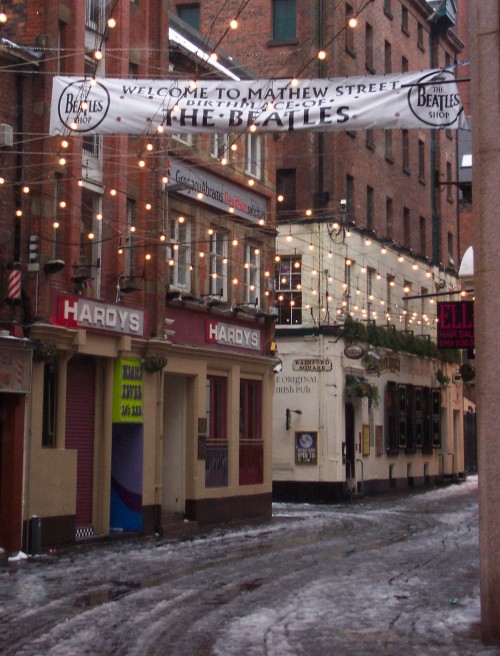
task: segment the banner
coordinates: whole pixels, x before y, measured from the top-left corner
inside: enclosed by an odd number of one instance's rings
[[[101,134],[154,135],[159,129],[171,133],[217,133],[246,132],[254,126],[258,132],[290,132],[302,130],[331,131],[348,131],[366,129],[430,128],[453,128],[466,127],[466,121],[454,75],[449,71],[430,70],[418,72],[349,78],[294,80],[287,79],[234,81],[230,80],[145,80],[102,78],[55,77],[52,92],[50,134]]]

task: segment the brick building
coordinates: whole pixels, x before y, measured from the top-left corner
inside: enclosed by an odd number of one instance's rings
[[[234,75],[250,77],[249,70],[224,57],[209,63],[206,43],[158,2],[54,2],[4,2],[6,21],[1,24],[0,83],[2,90],[2,128],[0,201],[4,218],[1,225],[2,299],[6,299],[10,267],[15,261],[20,297],[1,306],[1,317],[9,342],[28,352],[4,363],[6,376],[23,366],[29,378],[0,393],[2,408],[17,408],[1,426],[0,545],[11,552],[23,546],[32,551],[56,544],[123,531],[155,532],[187,519],[201,524],[271,516],[271,413],[274,320],[269,313],[275,235],[273,141],[260,140],[257,154],[250,139],[240,141],[233,151],[222,135],[182,135],[160,130],[135,136],[67,133],[48,137],[54,75],[76,76],[77,84],[112,77],[132,81],[162,78],[170,85],[198,76],[220,78]],[[232,199],[226,204],[213,200],[217,197]]]
[[[276,138],[276,166],[278,235],[275,281],[278,308],[277,341],[283,368],[276,378],[273,440],[274,490],[278,498],[328,498],[399,485],[404,486],[459,477],[463,471],[461,385],[438,382],[456,380],[457,365],[444,363],[435,357],[402,356],[375,332],[376,325],[428,343],[436,338],[436,299],[456,299],[459,246],[456,130],[404,129],[383,130],[374,125],[361,131],[290,133]],[[225,3],[221,12],[209,2],[187,3],[176,1],[178,15],[212,36],[262,78],[344,78],[453,67],[462,46],[454,28],[456,4],[408,0],[365,2],[278,0],[273,2]],[[342,327],[353,321],[360,326],[357,349],[348,348],[353,334]],[[399,442],[393,411],[404,420]],[[379,406],[366,396],[377,393],[384,402]],[[230,19],[238,19],[239,29],[229,29]]]

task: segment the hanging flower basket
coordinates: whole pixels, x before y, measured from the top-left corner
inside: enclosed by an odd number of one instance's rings
[[[155,373],[160,371],[166,366],[167,362],[167,358],[159,355],[152,354],[145,356],[142,362],[145,370],[150,373]]]
[[[55,362],[57,355],[57,347],[52,343],[39,339],[35,339],[33,342],[33,362]]]

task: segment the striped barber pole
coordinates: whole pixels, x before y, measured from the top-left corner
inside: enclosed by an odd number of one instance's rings
[[[21,272],[19,268],[11,268],[8,273],[8,299],[11,303],[20,302],[21,298]]]

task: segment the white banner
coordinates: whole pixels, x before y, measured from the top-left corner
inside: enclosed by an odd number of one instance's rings
[[[160,126],[169,133],[213,133],[244,132],[254,125],[259,132],[291,132],[301,130],[338,131],[370,129],[421,128],[450,128],[467,127],[454,74],[448,71],[430,70],[425,71],[375,76],[331,79],[287,80],[205,80],[194,83],[188,80],[144,80],[101,78],[54,77],[52,94],[50,134],[155,134]]]

